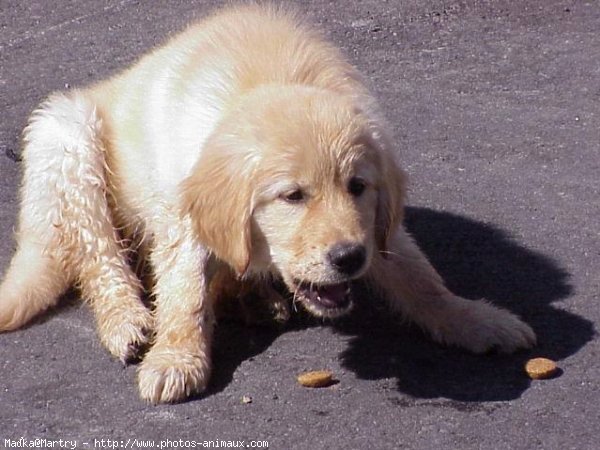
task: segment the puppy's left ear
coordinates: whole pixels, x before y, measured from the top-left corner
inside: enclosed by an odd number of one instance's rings
[[[388,244],[389,240],[403,220],[404,214],[404,205],[406,189],[406,174],[398,165],[392,154],[390,146],[390,140],[385,133],[377,128],[371,128],[371,143],[376,147],[379,158],[379,162],[380,180],[379,179],[377,206],[375,227],[376,239],[379,250],[384,258],[388,256]]]
[[[250,261],[251,243],[252,188],[253,184],[248,167],[239,167],[243,158],[236,157],[229,149],[204,148],[203,155],[191,174],[181,185],[182,213],[190,215],[199,241],[206,246],[220,259],[232,267],[239,277],[246,272]]]

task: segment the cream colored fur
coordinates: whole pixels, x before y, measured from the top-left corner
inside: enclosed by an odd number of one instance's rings
[[[24,179],[17,236],[18,248],[0,288],[0,330],[15,330],[52,305],[69,286],[77,284],[95,312],[100,339],[112,354],[126,362],[144,345],[152,343],[138,369],[140,396],[151,402],[177,402],[206,388],[211,373],[210,355],[215,303],[221,288],[210,287],[213,274],[230,270],[246,286],[272,301],[282,315],[285,302],[270,286],[272,278],[282,279],[298,301],[315,314],[334,318],[351,308],[340,292],[351,280],[363,277],[373,283],[396,309],[431,333],[434,339],[481,353],[495,346],[506,352],[533,345],[536,339],[532,329],[508,312],[481,301],[468,301],[452,294],[401,226],[405,176],[396,164],[382,117],[354,68],[332,46],[290,14],[271,7],[245,6],[227,9],[195,25],[145,57],[127,71],[90,88],[53,94],[32,115],[24,136]],[[150,311],[141,301],[142,285],[131,264],[135,252],[152,268],[154,309]],[[357,269],[343,274],[332,261],[332,248],[351,244],[362,249]],[[220,283],[238,283],[233,278],[220,276]]]

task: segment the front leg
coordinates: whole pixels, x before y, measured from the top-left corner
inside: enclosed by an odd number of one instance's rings
[[[455,295],[445,287],[441,278],[404,229],[399,228],[389,245],[390,253],[384,258],[380,255],[376,256],[369,274],[371,281],[393,308],[429,332],[436,341],[447,344],[460,346],[476,353],[482,353],[494,348],[509,353],[521,348],[529,348],[535,344],[536,338],[532,329],[513,314],[482,300],[476,301],[468,300]]]
[[[196,242],[189,226],[184,219],[181,223],[173,222],[162,231],[155,232],[155,244],[150,257],[156,278],[154,290],[155,302],[155,327],[156,333],[153,346],[146,355],[139,368],[138,380],[141,397],[153,403],[176,402],[203,391],[208,384],[211,370],[211,344],[214,324],[213,306],[208,294],[210,257],[208,251]]]

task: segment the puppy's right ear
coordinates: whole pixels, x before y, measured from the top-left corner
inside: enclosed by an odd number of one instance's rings
[[[404,172],[399,168],[393,158],[387,155],[382,154],[384,160],[381,170],[381,184],[378,197],[376,220],[376,240],[380,251],[383,257],[387,258],[389,254],[388,249],[388,244],[391,237],[396,231],[403,219],[404,213],[404,203],[405,187],[406,181]]]
[[[385,130],[380,128],[375,120],[369,122],[369,130],[366,138],[369,146],[377,150],[378,159],[379,179],[378,194],[375,225],[375,236],[377,245],[381,254],[385,259],[390,254],[388,250],[388,243],[403,219],[404,215],[404,203],[406,188],[406,176],[403,170],[398,166],[392,153],[390,139]]]
[[[205,245],[220,259],[232,267],[238,276],[242,276],[246,271],[250,261],[251,243],[252,188],[253,184],[252,173],[247,166],[243,167],[244,158],[226,148],[219,149],[213,148],[205,148],[200,159],[189,176],[181,185],[181,197],[183,214],[190,214],[199,241]]]

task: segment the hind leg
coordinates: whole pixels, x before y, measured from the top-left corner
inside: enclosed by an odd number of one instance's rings
[[[110,353],[125,363],[137,357],[137,351],[148,342],[148,336],[153,328],[153,319],[151,313],[140,300],[141,290],[139,282],[120,253],[116,242],[110,242],[105,250],[92,261],[82,261],[82,265],[79,275],[79,282],[83,295],[89,302],[95,314],[98,332],[101,341]],[[113,240],[111,236],[105,236],[98,239]]]
[[[151,312],[141,301],[142,289],[141,282],[133,270],[128,260],[126,247],[124,248],[107,209],[103,208],[91,208],[86,212],[85,229],[78,237],[78,246],[87,249],[90,255],[82,258],[78,261],[77,281],[83,296],[89,303],[94,313],[100,340],[110,353],[125,363],[138,357],[138,351],[148,343],[150,333],[153,331],[153,318]],[[93,193],[88,193],[90,205],[101,203],[103,199],[95,199]]]
[[[68,125],[75,129],[63,130],[76,137],[69,147],[65,147],[62,158],[61,214],[55,227],[63,238],[63,243],[69,250],[69,265],[73,267],[84,298],[89,302],[94,312],[100,339],[109,352],[124,362],[135,357],[138,349],[147,343],[149,333],[153,327],[153,316],[141,300],[141,283],[130,266],[126,255],[127,251],[123,246],[107,198],[108,185],[104,144],[102,140],[103,128],[93,105],[82,96],[71,102],[67,113],[75,116]]]
[[[75,91],[68,94],[54,94],[33,113],[25,132],[24,163],[24,178],[19,233],[19,248],[0,291],[0,321],[13,328],[22,324],[37,312],[54,303],[59,295],[72,281],[77,280],[95,312],[101,340],[111,353],[123,360],[131,358],[136,347],[146,342],[146,331],[152,329],[152,317],[141,301],[139,282],[127,264],[113,222],[107,199],[108,186],[104,147],[102,141],[102,126],[94,106],[81,92]]]

